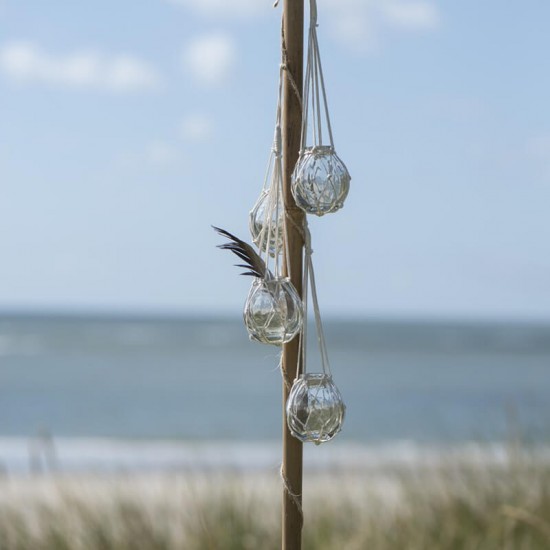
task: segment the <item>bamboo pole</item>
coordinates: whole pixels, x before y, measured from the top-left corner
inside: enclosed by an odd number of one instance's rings
[[[304,0],[284,0],[283,9],[283,59],[285,66],[283,85],[282,138],[283,158],[283,192],[289,221],[286,225],[285,239],[288,244],[288,266],[285,257],[284,273],[290,274],[292,282],[300,295],[302,294],[302,261],[303,239],[300,229],[303,223],[304,215],[303,211],[297,207],[291,193],[291,174],[298,157],[300,145],[302,112],[301,103],[303,72],[303,44]],[[291,435],[287,427],[285,405],[292,384],[297,373],[299,358],[298,337],[283,346],[282,366],[283,376],[283,446],[282,473],[284,485],[282,511],[282,550],[300,550],[303,519],[301,507],[302,497],[302,443]]]

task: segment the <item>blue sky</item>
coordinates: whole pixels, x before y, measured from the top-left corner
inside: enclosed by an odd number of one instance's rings
[[[272,139],[279,57],[280,8],[273,9],[270,0],[168,0],[69,2],[0,0],[0,308],[239,313],[249,287],[227,254],[214,248],[219,241],[209,224],[220,225],[246,238],[248,213],[260,190]],[[353,176],[346,207],[337,213],[311,221],[321,308],[327,314],[533,318],[550,318],[550,77],[548,68],[550,4],[543,2],[438,2],[427,0],[319,0],[319,35],[336,147]]]

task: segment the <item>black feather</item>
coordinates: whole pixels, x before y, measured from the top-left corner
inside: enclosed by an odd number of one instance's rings
[[[212,226],[214,230],[231,241],[231,242],[218,245],[218,248],[228,250],[232,252],[245,262],[244,264],[237,264],[237,267],[241,267],[249,270],[241,274],[268,279],[273,276],[267,269],[264,261],[256,252],[252,246],[225,230],[214,226]]]

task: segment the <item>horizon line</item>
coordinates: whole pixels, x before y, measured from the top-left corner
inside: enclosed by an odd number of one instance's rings
[[[231,312],[227,310],[211,311],[205,311],[176,309],[98,308],[83,307],[75,308],[60,307],[44,308],[30,308],[26,307],[6,308],[0,307],[0,318],[82,319],[141,320],[231,320],[242,317],[241,311]],[[326,321],[396,323],[440,323],[473,324],[525,324],[550,325],[550,317],[518,315],[490,315],[447,313],[449,314],[419,313],[396,313],[362,312],[351,311],[347,313],[341,312],[328,312],[323,315]]]

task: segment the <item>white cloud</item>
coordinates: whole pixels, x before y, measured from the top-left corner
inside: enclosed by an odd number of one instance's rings
[[[331,17],[328,27],[331,34],[337,41],[357,51],[370,51],[375,50],[378,44],[378,39],[375,25],[373,19],[366,16],[359,16],[351,9],[347,10],[344,6],[338,6],[334,5],[334,13]]]
[[[385,34],[391,30],[414,31],[420,32],[433,30],[439,26],[440,20],[440,14],[437,5],[431,0],[325,0],[324,5],[319,7],[319,22],[322,28],[326,26],[335,39],[357,51],[373,51],[382,42]]]
[[[207,141],[212,137],[214,126],[211,118],[201,113],[190,113],[184,117],[181,126],[181,134],[183,139],[194,142],[202,142]]]
[[[95,51],[84,51],[61,55],[55,55],[45,52],[31,42],[14,42],[0,48],[0,69],[8,78],[21,82],[38,82],[74,88],[103,90],[115,92],[127,92],[157,88],[160,83],[160,77],[152,67],[138,58],[128,55],[107,56]]]
[[[527,143],[527,151],[531,156],[547,160],[550,160],[550,135],[543,134],[530,139]]]
[[[529,159],[534,165],[535,168],[545,182],[550,182],[550,134],[544,134],[534,137],[527,141],[525,151]]]
[[[151,166],[162,168],[167,167],[173,164],[180,159],[181,156],[177,148],[169,143],[162,141],[154,141],[148,145],[146,152],[146,159]]]
[[[318,4],[319,20],[322,29],[326,28],[336,40],[357,51],[371,51],[377,48],[384,38],[384,34],[390,30],[413,31],[431,31],[440,25],[440,12],[436,0],[320,0]],[[167,0],[173,4],[177,4],[198,15],[212,19],[250,19],[269,13],[273,4],[272,0]]]
[[[392,1],[380,2],[380,7],[383,14],[391,26],[399,27],[412,30],[428,30],[435,29],[439,25],[440,19],[439,13],[437,7],[432,2],[420,0],[412,1]]]
[[[235,65],[237,55],[237,49],[233,38],[229,35],[218,33],[213,33],[200,36],[191,41],[185,49],[183,58],[185,67],[196,81],[205,86],[218,86],[224,84],[228,79]]]
[[[269,0],[169,0],[171,3],[183,6],[201,15],[216,18],[249,18],[262,13],[267,13],[272,4]]]

